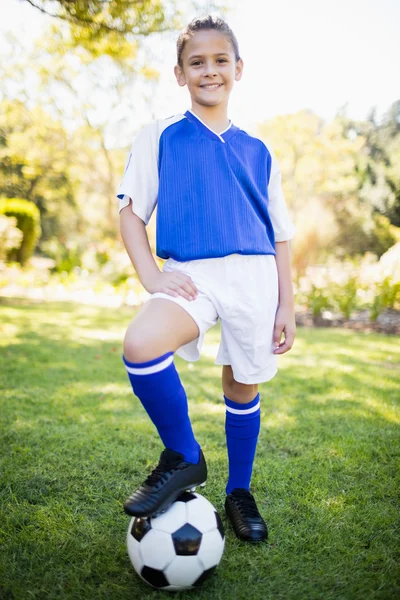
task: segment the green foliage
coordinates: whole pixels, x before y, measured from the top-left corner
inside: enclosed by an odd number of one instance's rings
[[[396,100],[388,109],[380,122],[377,122],[374,110],[366,121],[360,121],[356,122],[348,120],[345,126],[348,132],[352,135],[356,134],[363,137],[365,141],[362,150],[358,156],[355,173],[358,179],[359,197],[365,205],[369,206],[370,210],[375,211],[387,217],[393,225],[400,226],[400,100]]]
[[[18,198],[2,198],[0,201],[0,214],[10,217],[16,218],[16,226],[22,233],[22,239],[19,245],[11,249],[8,254],[8,260],[16,261],[23,265],[32,255],[40,234],[40,214],[38,209],[33,202]]]
[[[371,246],[367,251],[375,253],[378,257],[382,256],[385,252],[395,244],[399,237],[400,229],[392,225],[388,217],[377,213],[372,216],[373,228],[371,234],[370,233]]]
[[[176,30],[180,25],[177,8],[174,1],[167,2],[160,0],[142,0],[134,2],[123,0],[103,1],[105,0],[92,0],[88,2],[72,2],[68,0],[37,0],[32,4],[41,11],[56,17],[69,24],[70,32],[70,41],[73,46],[80,46],[90,53],[93,58],[106,54],[118,61],[128,59],[136,49],[135,38],[146,36],[156,32]]]
[[[327,287],[325,288],[312,284],[309,290],[303,294],[303,301],[306,307],[311,311],[313,318],[317,318],[321,317],[323,311],[332,308],[332,302],[329,288]]]
[[[334,308],[338,310],[343,315],[345,319],[349,319],[351,315],[358,307],[359,303],[358,299],[359,281],[356,276],[351,277],[343,284],[334,283],[329,286],[330,294],[330,299]]]
[[[127,283],[131,275],[129,273],[125,272],[126,273],[121,273],[116,275],[113,279],[112,281],[112,285],[117,288],[121,287]]]
[[[110,252],[108,249],[98,248],[95,252],[95,256],[96,262],[100,267],[106,265],[111,259]]]
[[[82,266],[82,250],[78,244],[72,243],[63,244],[54,239],[43,244],[43,249],[47,256],[48,256],[54,260],[54,264],[52,271],[56,273],[71,273],[76,268]]]
[[[377,283],[374,290],[374,296],[370,311],[370,317],[374,322],[385,309],[391,309],[400,308],[400,281],[394,282],[392,277],[385,277],[382,281]]]
[[[389,219],[385,216],[377,213],[370,215],[368,207],[364,208],[360,205],[359,210],[351,212],[352,211],[344,209],[337,217],[337,221],[339,226],[339,231],[335,239],[335,246],[339,249],[337,253],[341,256],[353,257],[362,255],[368,252],[375,254],[378,258],[384,254],[387,250],[395,244],[400,234],[400,230],[391,224]]]
[[[330,310],[334,313],[340,313],[344,319],[348,320],[356,311],[369,309],[371,321],[375,321],[380,314],[387,309],[400,310],[400,242],[391,247],[378,261],[371,252],[355,259],[340,261],[332,258],[325,265],[308,269],[305,275],[296,280],[297,289],[296,294],[299,310],[306,308],[312,312],[314,319],[318,319],[324,310]]]
[[[400,231],[394,227],[400,224],[400,100],[392,106],[380,125],[372,121],[354,122],[339,114],[332,122],[325,122],[309,110],[277,117],[259,126],[260,136],[272,145],[280,163],[284,191],[288,205],[296,223],[297,231],[293,244],[293,264],[298,274],[303,274],[308,266],[323,261],[327,252],[332,253],[341,258],[372,252],[378,257],[394,244]]]
[[[76,196],[79,183],[79,174],[74,164],[77,160],[77,151],[69,135],[60,121],[53,118],[39,106],[29,108],[21,101],[5,99],[0,106],[0,192],[1,196],[25,198],[35,204],[40,211],[41,237],[38,244],[54,236],[59,238],[63,235],[71,235],[79,227],[79,214],[76,210]]]

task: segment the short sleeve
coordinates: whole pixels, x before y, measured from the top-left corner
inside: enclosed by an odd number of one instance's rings
[[[269,200],[268,209],[274,231],[276,242],[280,242],[287,241],[293,238],[295,231],[295,227],[289,216],[287,207],[281,183],[281,172],[275,155],[270,150],[271,160],[271,168],[268,186],[268,194]]]
[[[147,226],[157,203],[159,179],[158,174],[158,142],[157,123],[155,122],[144,127],[138,134],[134,140],[128,157],[126,163],[123,177],[118,189],[117,194],[119,201],[119,212],[132,201],[131,206],[133,212],[144,221]]]

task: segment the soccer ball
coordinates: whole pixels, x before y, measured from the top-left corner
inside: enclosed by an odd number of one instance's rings
[[[225,538],[223,524],[214,506],[205,498],[199,494],[191,492],[183,492],[166,512],[154,518],[132,518],[129,525],[127,540],[128,554],[135,570],[143,580],[155,588],[170,591],[177,591],[196,588],[213,573],[220,561],[224,550]]]

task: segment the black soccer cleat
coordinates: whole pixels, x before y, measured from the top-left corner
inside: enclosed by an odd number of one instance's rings
[[[204,484],[207,478],[207,468],[203,453],[200,449],[200,459],[197,464],[186,462],[182,454],[166,448],[161,454],[159,463],[142,485],[124,502],[124,510],[129,515],[142,518],[149,517],[154,517],[167,510],[183,491],[194,490],[196,486]]]
[[[236,488],[226,497],[225,506],[226,513],[233,527],[235,533],[238,538],[244,541],[255,542],[260,542],[268,539],[268,532],[266,524],[260,514],[253,496],[246,488]]]

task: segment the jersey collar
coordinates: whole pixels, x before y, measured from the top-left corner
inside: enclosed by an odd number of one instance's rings
[[[210,128],[194,113],[189,109],[184,113],[185,117],[197,126],[209,137],[215,141],[219,141],[225,144],[239,129],[230,121],[228,128],[219,134],[214,131]]]

